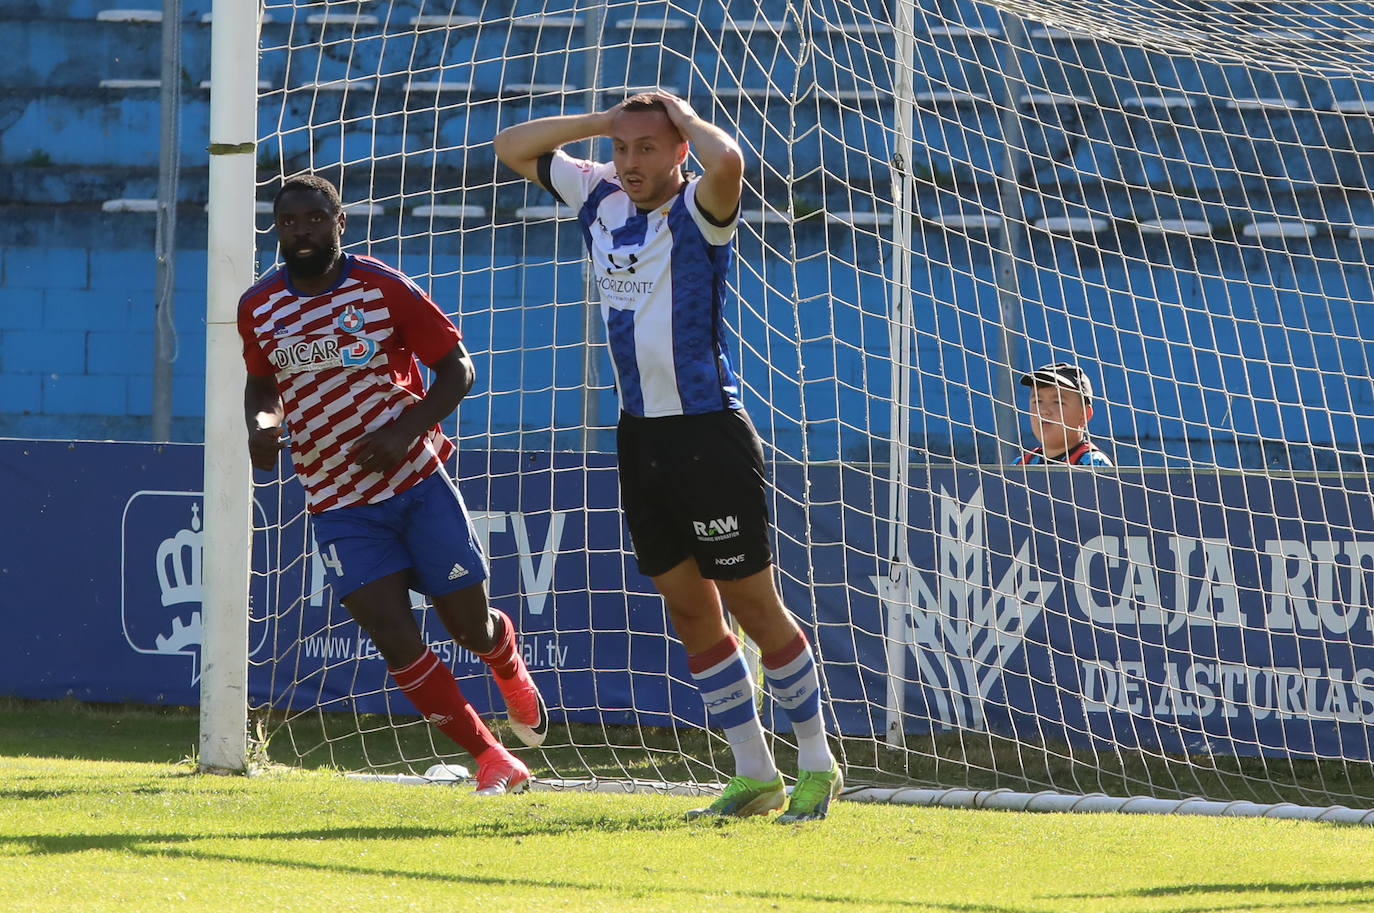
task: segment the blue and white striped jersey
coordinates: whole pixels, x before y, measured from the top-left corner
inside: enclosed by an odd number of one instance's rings
[[[541,160],[541,177],[557,198],[576,209],[598,287],[622,410],[635,416],[650,417],[703,413],[741,408],[738,378],[730,362],[722,312],[736,224],[718,225],[699,209],[695,197],[698,179],[690,180],[679,194],[653,211],[641,212],[622,190],[613,164],[581,161],[559,150]]]

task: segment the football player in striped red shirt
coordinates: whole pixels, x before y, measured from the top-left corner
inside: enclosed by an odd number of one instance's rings
[[[444,464],[455,448],[439,426],[473,386],[475,371],[459,331],[428,296],[404,274],[373,258],[343,252],[341,240],[347,219],[336,187],[317,175],[287,179],[273,202],[282,266],[271,271],[242,296],[237,317],[247,371],[245,403],[250,458],[257,469],[271,470],[286,447],[305,492],[316,542],[330,582],[345,608],[371,638],[397,684],[423,716],[476,758],[478,792],[489,796],[524,790],[530,777],[526,766],[499,743],[462,694],[450,669],[426,645],[411,608],[410,589],[425,594],[455,643],[481,656],[491,666],[517,736],[528,745],[541,744],[548,729],[547,709],[520,655],[513,620],[489,605],[486,593],[487,565],[461,497]],[[434,373],[426,392],[416,358]]]

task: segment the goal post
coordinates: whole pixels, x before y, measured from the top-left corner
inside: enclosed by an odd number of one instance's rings
[[[278,1],[251,23],[215,40],[254,43],[214,70],[212,132],[210,377],[207,382],[207,504],[207,569],[207,635],[202,737],[242,759],[243,701],[297,757],[377,773],[418,774],[455,756],[388,683],[379,656],[327,590],[294,479],[257,480],[252,524],[269,559],[252,570],[252,617],[223,606],[244,603],[245,539],[209,541],[213,521],[249,513],[231,310],[258,250],[271,249],[270,219],[244,211],[296,171],[317,170],[337,182],[350,215],[344,244],[412,274],[462,329],[480,378],[447,427],[460,443],[459,482],[492,562],[491,600],[519,620],[529,663],[557,722],[533,766],[544,781],[698,789],[729,776],[725,742],[711,733],[658,599],[629,556],[610,449],[616,408],[575,213],[496,163],[490,138],[511,122],[605,107],[644,87],[672,90],[740,141],[747,163],[727,317],[730,350],[773,474],[778,584],[817,649],[828,699],[828,722],[853,784],[884,799],[1016,804],[1102,809],[1089,794],[1147,798],[1150,810],[1204,803],[1374,805],[1369,723],[1374,722],[1374,521],[1368,440],[1374,439],[1374,286],[1367,255],[1373,234],[1374,14],[1365,3],[1101,2],[602,0]],[[1022,372],[1071,361],[1092,381],[1090,432],[1119,468],[1008,466],[1034,444]],[[455,647],[424,611],[425,636],[484,714],[500,708],[480,661]],[[763,716],[780,755],[792,751],[786,718],[760,693]],[[210,674],[212,649],[221,676],[247,665],[246,691]],[[239,94],[256,85],[256,130]]]
[[[212,10],[211,79],[213,86],[210,121],[206,341],[206,386],[204,448],[205,521],[203,543],[202,664],[198,766],[203,770],[243,771],[247,765],[249,556],[252,535],[251,482],[244,440],[242,393],[244,377],[236,319],[238,297],[255,279],[254,239],[256,184],[258,9],[241,3],[215,0]]]

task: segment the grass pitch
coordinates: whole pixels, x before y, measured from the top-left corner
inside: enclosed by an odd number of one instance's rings
[[[330,769],[284,769],[254,778],[197,776],[190,762],[197,722],[193,712],[0,701],[0,911],[160,911],[164,910],[361,911],[511,910],[522,911],[989,911],[995,913],[1054,911],[1284,911],[1374,908],[1374,830],[1302,822],[1123,815],[1038,815],[840,803],[826,822],[790,827],[757,818],[718,826],[681,819],[696,800],[670,796],[539,792],[494,800],[477,798],[465,787],[415,787],[351,780]]]

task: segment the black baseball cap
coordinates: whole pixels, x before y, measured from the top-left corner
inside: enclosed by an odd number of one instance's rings
[[[1077,365],[1061,362],[1044,366],[1024,375],[1020,379],[1020,384],[1028,387],[1049,386],[1066,388],[1079,393],[1086,404],[1090,404],[1093,397],[1092,385],[1089,379]]]

